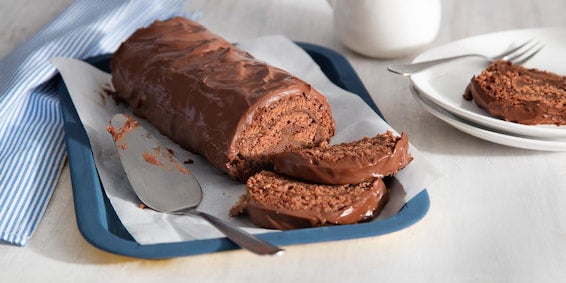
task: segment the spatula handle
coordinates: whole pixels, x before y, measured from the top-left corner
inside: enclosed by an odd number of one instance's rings
[[[283,255],[284,250],[265,241],[221,219],[209,214],[202,212],[193,209],[185,212],[201,216],[223,233],[232,241],[241,247],[260,255]]]

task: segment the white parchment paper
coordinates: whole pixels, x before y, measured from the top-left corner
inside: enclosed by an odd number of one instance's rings
[[[132,113],[125,104],[117,105],[113,99],[105,94],[107,90],[112,88],[111,76],[81,61],[67,58],[54,58],[52,61],[62,76],[90,140],[96,165],[106,194],[122,223],[139,244],[152,244],[224,237],[221,233],[199,217],[190,215],[178,216],[160,213],[147,209],[139,209],[140,202],[134,193],[123,170],[110,135],[105,130],[114,113]],[[327,97],[336,121],[336,134],[332,139],[332,143],[338,143],[375,135],[390,130],[396,132],[363,102],[358,96],[343,90],[330,82],[309,55],[287,38],[280,36],[268,36],[241,43],[237,46],[259,59],[286,70],[311,84]],[[228,217],[228,211],[245,191],[245,185],[233,181],[224,173],[208,164],[206,160],[183,149],[159,133],[153,126],[143,119],[136,119],[165,146],[173,150],[177,159],[181,161],[192,159],[194,163],[185,165],[196,176],[203,188],[203,200],[198,209],[209,213],[239,226],[252,233],[274,232],[256,227],[245,217]],[[393,187],[391,199],[381,216],[374,221],[393,215],[408,201],[429,185],[440,174],[419,153],[415,148],[411,146],[410,151],[414,158],[413,162],[398,174],[397,178],[402,185]]]

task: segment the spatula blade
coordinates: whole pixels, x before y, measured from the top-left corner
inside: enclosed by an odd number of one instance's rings
[[[136,194],[143,203],[154,210],[162,212],[173,212],[198,206],[202,198],[202,191],[200,185],[192,173],[174,158],[171,150],[163,146],[145,129],[129,115],[121,114],[115,114],[112,119],[108,131],[112,136],[125,172],[130,183]]]

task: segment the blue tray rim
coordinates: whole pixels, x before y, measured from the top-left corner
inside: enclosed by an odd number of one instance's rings
[[[115,254],[137,258],[159,259],[193,255],[238,249],[239,247],[226,238],[221,238],[180,242],[143,245],[138,244],[127,232],[117,217],[105,194],[97,172],[88,138],[73,105],[65,85],[59,74],[56,78],[64,123],[74,202],[77,224],[80,232],[87,242],[100,249]],[[265,233],[257,236],[276,245],[285,245],[344,240],[357,238],[377,236],[397,231],[413,225],[425,216],[431,206],[428,192],[424,189],[410,201],[395,215],[384,220],[348,225],[330,226]],[[344,89],[359,95],[378,115],[383,116],[352,67],[344,57],[335,51],[318,45],[302,42],[295,42],[314,59],[331,81]],[[107,64],[112,55],[105,54],[83,60],[107,71]]]

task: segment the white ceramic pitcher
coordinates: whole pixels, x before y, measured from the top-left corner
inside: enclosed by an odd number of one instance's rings
[[[441,0],[329,0],[334,10],[334,24],[336,37],[346,46],[354,51],[367,56],[381,58],[390,58],[399,57],[415,53],[432,42],[437,36],[441,20]]]

